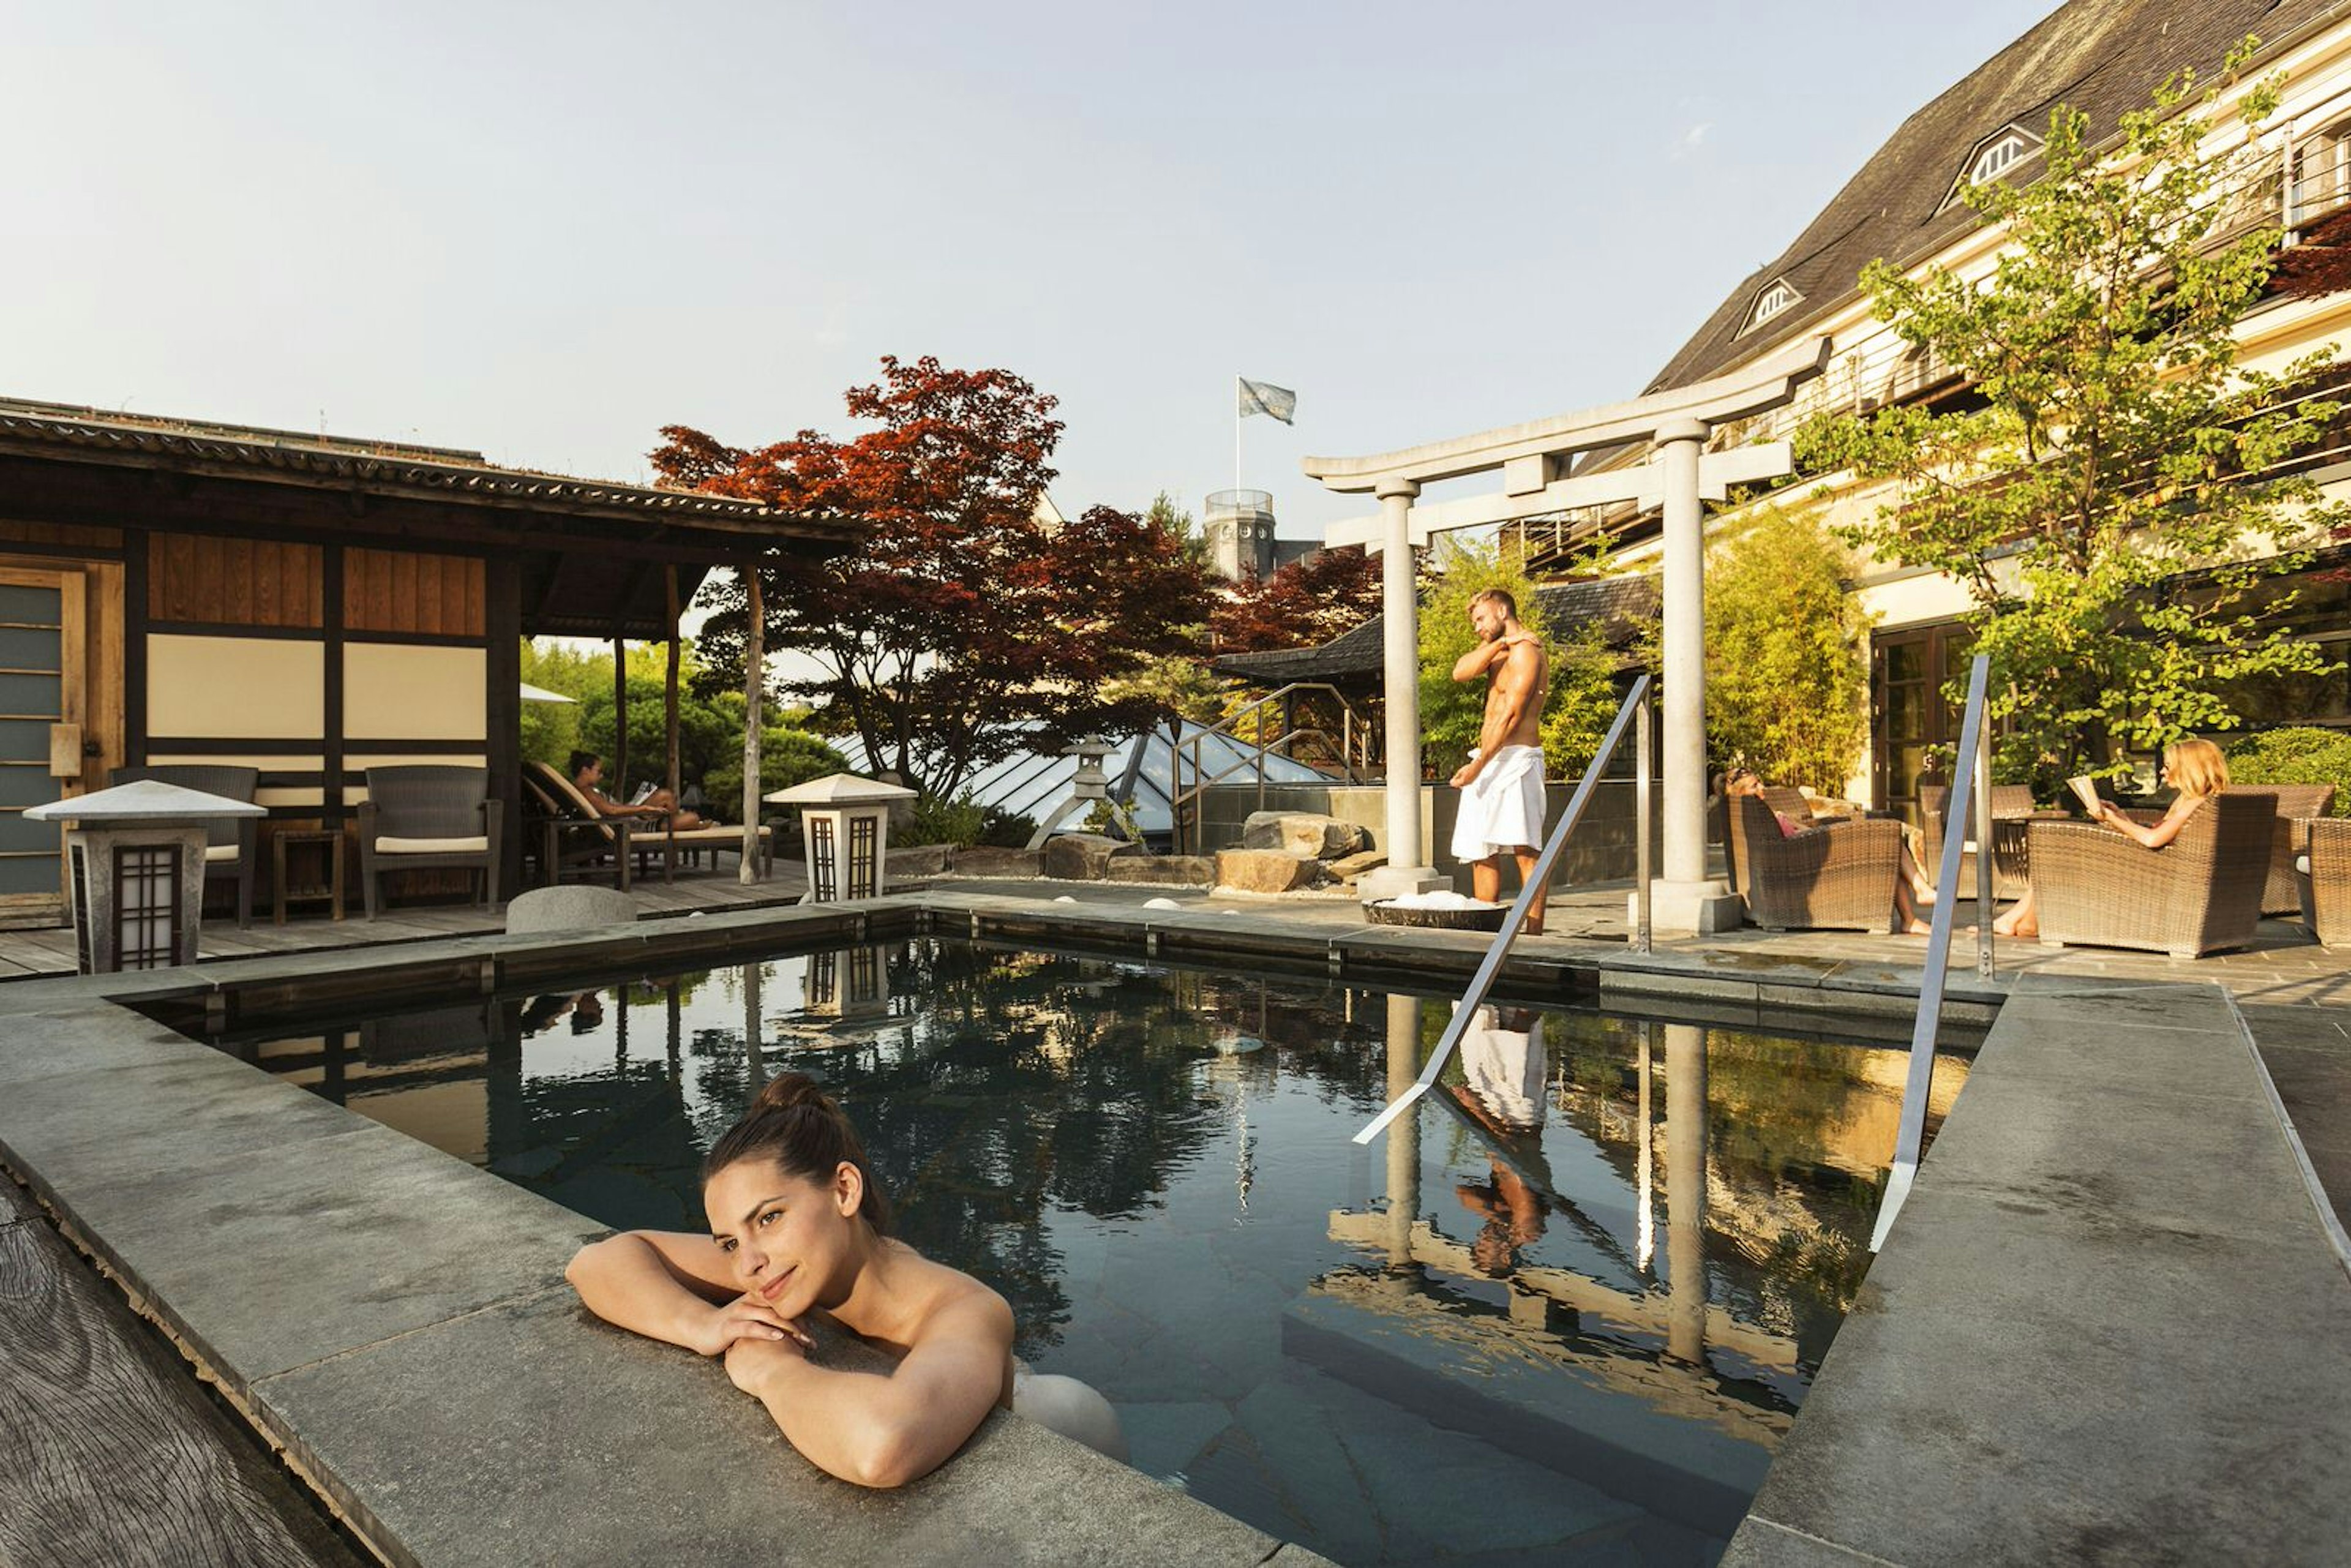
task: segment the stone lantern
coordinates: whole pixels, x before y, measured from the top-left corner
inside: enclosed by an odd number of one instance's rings
[[[802,903],[824,903],[875,897],[883,891],[890,806],[916,798],[916,790],[841,772],[764,796],[768,803],[799,806],[801,813],[810,885]]]
[[[1116,747],[1108,742],[1086,741],[1071,746],[1061,754],[1077,758],[1070,797],[1039,825],[1026,847],[1032,851],[1041,849],[1063,822],[1075,814],[1090,810],[1093,802],[1109,799],[1109,781],[1103,767],[1104,759]]]
[[[155,780],[141,780],[26,810],[27,820],[73,821],[66,840],[78,968],[84,974],[179,966],[196,961],[204,880],[207,819],[266,816],[266,808]]]

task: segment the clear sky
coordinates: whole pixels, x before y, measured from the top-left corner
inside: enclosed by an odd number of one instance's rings
[[[1471,4],[8,4],[0,14],[0,86],[15,142],[0,211],[0,392],[91,405],[465,446],[508,464],[637,479],[661,424],[685,422],[746,445],[809,427],[847,433],[839,395],[888,352],[1011,368],[1062,399],[1060,504],[1141,507],[1164,487],[1188,503],[1233,483],[1233,374],[1295,388],[1298,425],[1248,421],[1246,482],[1272,490],[1287,537],[1365,508],[1303,480],[1301,455],[1370,452],[1634,396],[1737,280],[1777,253],[1902,120],[2049,11],[2053,0]]]

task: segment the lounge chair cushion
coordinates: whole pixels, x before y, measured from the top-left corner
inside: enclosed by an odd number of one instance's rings
[[[375,839],[375,848],[378,853],[400,853],[421,854],[486,852],[489,847],[487,836],[434,838],[415,838],[383,835]]]

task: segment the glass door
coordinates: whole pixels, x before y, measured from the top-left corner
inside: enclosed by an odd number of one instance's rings
[[[1961,661],[1970,637],[1965,626],[1953,623],[1874,636],[1872,664],[1872,761],[1874,808],[1895,812],[1914,825],[1919,824],[1918,785],[1922,775],[1936,777],[1946,749],[1956,740],[1960,716],[1944,692],[1952,668]]]
[[[78,572],[58,572],[0,567],[0,925],[57,924],[64,919],[62,833],[58,825],[26,820],[25,809],[57,800],[78,787],[81,768],[83,580]]]

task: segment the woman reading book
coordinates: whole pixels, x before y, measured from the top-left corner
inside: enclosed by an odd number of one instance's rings
[[[2203,803],[2228,788],[2229,771],[2224,756],[2212,742],[2192,738],[2175,743],[2165,750],[2159,774],[2177,792],[2164,817],[2152,827],[2137,823],[2109,801],[2088,795],[2090,819],[2126,834],[2151,851],[2168,847]],[[2029,886],[2023,898],[1994,922],[1993,930],[2000,936],[2032,939],[2039,935],[2035,891]],[[2085,795],[2083,779],[2068,780],[2077,797]]]

